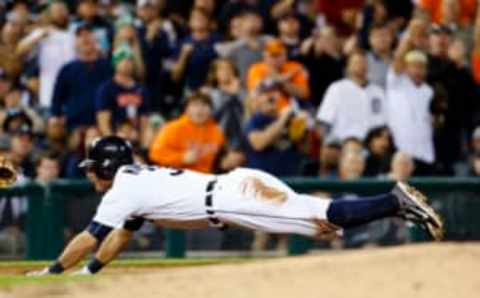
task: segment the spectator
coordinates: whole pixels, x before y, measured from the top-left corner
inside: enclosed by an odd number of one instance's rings
[[[24,26],[17,21],[9,20],[4,25],[1,31],[0,42],[0,68],[9,76],[13,78],[19,78],[21,74],[22,70],[22,63],[21,59],[17,56],[16,49],[21,38],[24,32]]]
[[[94,34],[97,40],[97,43],[101,50],[104,55],[108,55],[112,46],[113,32],[111,24],[104,19],[100,14],[98,0],[77,0],[77,18],[73,22],[71,28],[74,32],[79,26],[87,25],[91,27]]]
[[[360,140],[364,140],[369,130],[373,128],[384,124],[386,119],[385,100],[385,95],[383,90],[378,86],[368,82],[367,78],[368,70],[367,58],[363,52],[355,52],[349,56],[346,69],[346,77],[330,85],[326,92],[317,114],[317,119],[322,125],[329,138],[336,139],[342,141],[350,137],[354,137]]]
[[[61,168],[60,161],[60,157],[56,153],[48,152],[41,155],[38,159],[36,165],[36,171],[37,175],[36,176],[35,181],[43,185],[46,185],[59,178]]]
[[[200,87],[205,83],[209,65],[217,57],[217,53],[214,47],[219,40],[217,36],[210,31],[212,31],[211,16],[201,9],[196,9],[191,12],[189,23],[190,34],[180,42],[177,52],[178,58],[172,70],[172,77],[174,81],[178,83],[185,78],[185,86],[187,90],[194,90]]]
[[[263,61],[253,64],[248,71],[247,80],[247,88],[251,94],[263,81],[267,81],[281,92],[281,96],[277,102],[279,109],[290,105],[292,99],[297,99],[304,101],[309,100],[310,92],[308,82],[308,75],[306,69],[300,63],[287,60],[287,50],[281,41],[277,39],[273,39],[266,43],[263,56]]]
[[[376,176],[387,173],[389,170],[391,159],[394,151],[393,144],[393,140],[387,127],[385,126],[372,129],[367,135],[365,142],[365,146],[367,149],[368,154],[366,160],[365,176]]]
[[[209,96],[197,92],[189,96],[186,103],[185,113],[181,117],[170,122],[160,129],[150,148],[149,154],[150,160],[157,164],[164,166],[170,166],[180,168],[185,168],[202,172],[212,172],[215,161],[221,149],[225,144],[225,138],[221,129],[212,117],[212,102]]]
[[[145,79],[145,67],[144,63],[139,39],[137,35],[137,31],[133,25],[133,18],[128,15],[123,16],[118,18],[115,24],[116,26],[115,31],[116,29],[114,41],[113,53],[120,47],[124,46],[126,44],[130,47],[133,55],[133,59],[135,66],[135,75],[136,79],[141,80]]]
[[[246,97],[245,91],[241,87],[240,79],[232,62],[226,59],[216,59],[211,65],[208,77],[207,87],[205,91],[211,96],[213,104],[213,116],[224,131],[229,146],[237,149],[242,147],[243,141],[243,135],[242,131],[244,122],[244,97]]]
[[[480,153],[475,153],[470,159],[470,176],[475,177],[480,177]]]
[[[247,78],[248,70],[252,64],[261,61],[263,50],[267,41],[270,37],[262,34],[263,28],[262,19],[258,11],[252,10],[246,10],[237,16],[238,20],[238,39],[227,43],[217,47],[221,55],[230,59],[239,71],[239,76],[244,86]]]
[[[338,171],[338,166],[340,157],[342,152],[340,144],[334,141],[326,143],[321,149],[320,154],[320,164],[318,176],[324,178],[336,178],[338,174],[337,169]]]
[[[35,176],[35,169],[33,159],[34,139],[33,130],[32,132],[31,122],[24,122],[11,131],[9,133],[11,137],[11,149],[8,155],[16,167],[18,167],[19,174],[25,177],[32,178]]]
[[[480,153],[480,126],[476,127],[472,135],[471,148],[471,152],[474,153]]]
[[[53,91],[57,76],[64,65],[74,59],[75,55],[75,38],[73,34],[68,31],[68,10],[65,4],[59,1],[55,1],[48,5],[48,11],[51,22],[49,25],[40,27],[36,29],[26,37],[21,40],[17,48],[17,55],[20,57],[25,57],[33,52],[37,48],[38,65],[40,74],[39,75],[40,84],[39,101],[41,107],[47,109],[52,105]]]
[[[287,50],[287,55],[289,60],[298,60],[300,57],[300,51],[301,41],[300,30],[301,26],[298,15],[292,12],[284,15],[277,21],[278,36],[285,46]]]
[[[0,123],[7,118],[17,114],[23,114],[27,117],[32,121],[33,129],[35,132],[40,133],[44,131],[44,120],[38,112],[29,105],[30,99],[29,93],[24,90],[18,83],[15,83],[10,89],[5,96],[3,101],[4,105],[4,109],[0,111]]]
[[[63,66],[56,81],[51,110],[52,118],[49,119],[50,125],[55,122],[61,122],[66,125],[68,132],[78,128],[81,129],[95,124],[95,94],[100,84],[111,77],[111,63],[106,59],[102,58],[98,49],[94,35],[89,26],[82,26],[77,29],[76,34],[76,41],[77,59]]]
[[[392,52],[393,36],[390,27],[385,24],[381,25],[375,25],[370,29],[369,40],[369,44],[371,48],[367,53],[368,67],[368,80],[372,83],[385,88],[386,84],[386,79],[388,68],[392,61]]]
[[[408,154],[415,159],[416,169],[418,175],[427,175],[433,173],[433,164],[435,160],[435,154],[433,144],[433,134],[431,108],[433,97],[433,89],[425,82],[427,70],[427,56],[422,52],[418,50],[411,50],[413,47],[412,35],[409,31],[406,36],[399,44],[392,67],[389,69],[387,79],[387,95],[389,107],[388,122],[396,146],[399,150]],[[408,29],[412,31],[412,23]]]
[[[152,109],[165,115],[169,115],[172,109],[174,109],[173,103],[167,101],[166,93],[168,90],[169,80],[167,70],[167,65],[172,62],[169,60],[172,50],[177,42],[178,35],[172,22],[163,17],[161,13],[163,6],[168,1],[158,0],[139,0],[137,3],[137,15],[140,22],[137,30],[145,66],[145,82],[146,88],[150,91],[152,100]]]
[[[464,42],[460,39],[452,37],[446,28],[443,28],[447,32],[431,34],[431,54],[429,58],[429,71],[428,80],[434,88],[436,95],[436,103],[433,109],[435,120],[435,147],[438,167],[442,169],[442,174],[454,174],[454,167],[463,157],[462,145],[467,137],[471,132],[473,125],[475,86],[470,70],[465,66],[465,47]],[[444,94],[444,99],[440,97],[442,90]]]
[[[345,139],[342,144],[341,151],[342,154],[348,152],[352,152],[360,154],[363,154],[364,149],[362,140],[359,139],[355,137],[350,137],[346,139]]]
[[[475,17],[475,13],[477,4],[477,0],[418,0],[418,7],[431,18],[432,21],[437,24],[444,24],[448,25],[453,24],[458,24],[464,26],[470,25],[473,21]]]
[[[292,108],[288,107],[279,112],[277,108],[277,102],[281,96],[277,91],[266,88],[261,88],[254,99],[256,107],[255,112],[247,122],[245,132],[248,141],[247,158],[247,166],[251,168],[261,169],[274,175],[282,177],[287,176],[294,176],[300,174],[300,167],[301,155],[298,149],[297,144],[288,133],[294,113]]]
[[[406,182],[410,178],[414,172],[415,168],[414,162],[411,157],[407,154],[402,152],[396,152],[393,156],[391,162],[390,171],[387,176],[390,180]]]
[[[107,80],[99,86],[95,101],[95,106],[97,122],[99,128],[102,135],[111,135],[119,124],[129,121],[141,132],[146,132],[148,124],[148,115],[150,111],[150,99],[143,85],[138,83],[135,78],[136,68],[134,54],[128,43],[117,47],[113,55],[114,74],[112,78]],[[145,143],[143,137],[141,137],[141,145],[146,147],[148,144]]]
[[[364,0],[338,0],[334,1],[328,0],[317,0],[317,11],[318,15],[317,18],[322,23],[327,23],[333,25],[338,33],[343,36],[346,36],[352,33],[355,28],[356,22],[362,8],[366,1]]]
[[[330,84],[342,78],[344,74],[345,61],[341,51],[341,45],[340,40],[337,35],[334,28],[330,26],[325,26],[314,33],[311,37],[306,39],[302,44],[301,49],[302,61],[309,73],[309,85],[311,92],[311,100],[313,105],[317,108],[322,101],[325,92]]]
[[[363,155],[354,151],[347,151],[342,154],[340,158],[338,171],[339,179],[344,180],[352,180],[360,178],[363,174],[365,169],[365,159]]]

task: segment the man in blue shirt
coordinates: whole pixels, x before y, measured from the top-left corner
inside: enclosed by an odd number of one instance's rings
[[[202,86],[206,79],[210,64],[218,56],[214,47],[219,40],[215,35],[211,33],[212,26],[210,20],[211,16],[202,9],[194,9],[191,14],[189,22],[189,26],[191,31],[189,35],[181,41],[177,51],[178,58],[172,70],[172,79],[177,83],[184,79],[187,90],[195,90]]]
[[[274,90],[270,91],[262,91],[258,93],[255,99],[257,106],[256,112],[252,116],[247,123],[245,133],[247,140],[247,167],[252,168],[260,169],[280,177],[298,175],[300,170],[301,155],[297,148],[297,140],[293,140],[289,133],[289,129],[292,124],[294,113],[291,107],[287,107],[279,112],[276,103],[278,96],[278,92]]]
[[[111,77],[112,72],[110,62],[106,59],[102,58],[98,49],[97,42],[94,34],[90,26],[86,25],[79,27],[76,31],[76,43],[77,59],[63,66],[57,78],[54,89],[51,111],[52,116],[49,120],[51,125],[55,124],[59,122],[63,123],[69,131],[78,128],[84,128],[90,126],[95,125],[95,94],[100,84],[107,79]]]

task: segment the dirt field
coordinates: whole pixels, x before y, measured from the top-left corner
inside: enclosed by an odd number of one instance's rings
[[[417,245],[384,249],[373,249],[331,253],[313,256],[257,261],[250,263],[227,265],[215,265],[190,268],[160,269],[139,274],[115,274],[99,276],[94,280],[68,284],[58,283],[36,286],[19,286],[8,292],[0,293],[0,297],[11,298],[41,297],[70,298],[84,297],[91,298],[119,298],[154,297],[177,298],[183,297],[196,298],[210,297],[249,298],[263,297],[268,298],[304,298],[315,297],[342,298],[346,297],[363,298],[447,298],[480,297],[480,244],[443,244]]]

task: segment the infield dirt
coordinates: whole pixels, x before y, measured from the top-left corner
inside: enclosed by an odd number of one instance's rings
[[[147,297],[183,298],[223,297],[227,298],[255,298],[259,297],[272,298],[308,298],[312,297],[339,298],[448,298],[480,297],[480,244],[464,244],[442,243],[397,247],[335,252],[311,256],[257,261],[250,263],[205,266],[190,268],[164,269],[132,274],[113,274],[90,281],[76,283],[21,286],[14,288],[7,292],[0,293],[0,297],[17,298],[35,297],[74,298],[125,298]]]

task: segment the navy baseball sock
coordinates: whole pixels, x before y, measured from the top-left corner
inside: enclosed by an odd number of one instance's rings
[[[382,218],[394,216],[398,213],[400,206],[397,198],[392,194],[385,194],[371,197],[360,197],[356,199],[341,199],[333,200],[327,211],[327,217],[328,221],[343,228],[348,228],[364,224]]]

